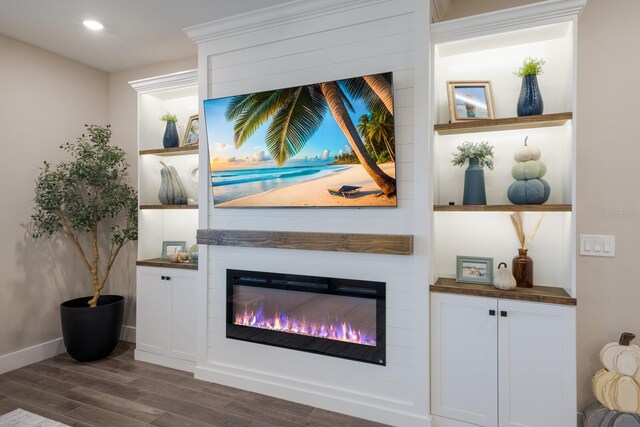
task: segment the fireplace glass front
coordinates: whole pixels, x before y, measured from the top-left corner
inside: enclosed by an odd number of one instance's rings
[[[227,338],[242,340],[356,360],[385,366],[385,283],[379,282],[237,270],[227,270]]]

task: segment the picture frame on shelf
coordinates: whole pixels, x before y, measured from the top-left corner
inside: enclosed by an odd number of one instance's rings
[[[470,283],[492,285],[493,281],[493,258],[485,257],[457,256],[456,269],[456,282],[461,283]]]
[[[491,81],[447,81],[447,88],[450,117],[451,123],[473,120],[480,120],[495,119]]]
[[[186,251],[186,241],[163,241],[162,246],[161,259],[166,260],[170,259],[170,254],[180,252]]]
[[[185,130],[185,134],[183,140],[183,146],[194,146],[199,144],[199,115],[190,116]]]

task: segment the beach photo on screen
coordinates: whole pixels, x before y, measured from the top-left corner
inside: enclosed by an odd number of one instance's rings
[[[395,207],[397,203],[396,189],[395,144],[392,73],[384,73],[241,95],[204,100],[204,117],[210,156],[211,181],[214,207]]]

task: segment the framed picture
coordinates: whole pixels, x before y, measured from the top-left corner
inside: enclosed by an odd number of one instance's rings
[[[188,123],[186,127],[185,134],[183,140],[183,146],[195,145],[199,143],[199,115],[194,115],[189,118]]]
[[[492,95],[491,81],[447,81],[448,93],[448,98],[451,122],[458,122],[467,120],[490,119],[495,119]]]
[[[169,259],[169,254],[175,253],[186,250],[186,241],[163,241],[162,246],[162,254],[161,259]]]
[[[493,281],[493,258],[461,256],[457,256],[456,282],[463,283],[471,283],[492,285]]]

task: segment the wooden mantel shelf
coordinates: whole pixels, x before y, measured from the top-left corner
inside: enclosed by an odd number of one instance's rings
[[[270,248],[348,252],[379,254],[408,255],[413,254],[413,235],[365,234],[302,232],[265,231],[253,230],[228,230],[204,229],[197,231],[197,243],[202,244],[228,246]]]
[[[498,289],[490,285],[475,284],[457,283],[453,278],[438,278],[435,284],[430,286],[430,291],[435,292],[487,297],[516,300],[574,306],[577,305],[577,300],[569,296],[565,290],[561,288],[544,286],[534,286],[531,288],[517,288],[512,290],[506,291]]]
[[[572,119],[572,112],[559,113],[531,116],[501,118],[490,120],[468,120],[454,123],[438,124],[434,125],[434,131],[441,135],[446,135],[495,131],[557,126],[564,125],[567,121]]]

